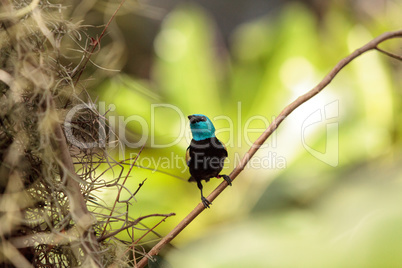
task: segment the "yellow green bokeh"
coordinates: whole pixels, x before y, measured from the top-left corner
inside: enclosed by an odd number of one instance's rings
[[[268,143],[256,156],[261,158],[275,152],[276,161],[285,160],[284,167],[277,162],[266,168],[255,166],[246,168],[230,187],[214,201],[212,208],[204,212],[172,242],[181,249],[165,256],[174,267],[398,267],[402,260],[398,251],[401,247],[401,198],[402,180],[400,164],[401,158],[401,94],[400,63],[376,51],[372,51],[359,57],[341,71],[327,88],[288,117]],[[377,20],[360,22],[341,9],[332,0],[332,7],[320,21],[303,4],[287,4],[276,17],[262,17],[238,26],[234,32],[228,50],[218,49],[216,42],[219,32],[213,20],[206,11],[195,5],[186,4],[178,7],[165,18],[154,44],[155,56],[152,66],[152,75],[149,81],[140,80],[127,74],[120,74],[103,83],[99,89],[101,101],[116,105],[111,115],[127,118],[134,115],[141,117],[145,125],[133,119],[127,126],[134,142],[146,136],[144,149],[138,161],[152,170],[135,167],[126,186],[135,190],[141,181],[148,179],[130,208],[133,217],[154,213],[178,213],[158,227],[158,233],[166,234],[200,202],[197,186],[186,182],[189,175],[184,166],[171,163],[176,156],[183,159],[190,136],[186,119],[188,114],[203,113],[213,119],[219,138],[229,145],[229,162],[223,172],[230,173],[236,162],[249,148],[248,141],[253,141],[259,136],[259,132],[245,134],[244,128],[263,129],[285,106],[317,84],[337,62],[381,33],[399,28],[401,4],[388,0],[389,7],[376,15]],[[329,132],[324,115],[320,124],[311,124],[308,129],[303,123],[317,111],[323,111],[328,104],[336,116],[327,122],[334,128]],[[328,159],[332,165],[316,157],[307,150],[306,146],[323,155],[332,148],[333,153]],[[395,53],[400,52],[401,41],[392,40],[381,46]],[[204,185],[205,193],[211,192],[221,181],[213,179]],[[126,148],[124,158],[139,152],[138,148]],[[115,197],[114,193],[103,193],[111,203]],[[152,172],[153,168],[174,175]],[[159,220],[151,219],[147,223],[151,226]],[[165,149],[153,145],[170,144]]]

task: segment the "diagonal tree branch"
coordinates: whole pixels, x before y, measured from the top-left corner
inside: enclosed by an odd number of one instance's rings
[[[52,137],[52,146],[58,157],[60,159],[59,164],[59,170],[61,178],[65,179],[65,192],[69,200],[70,210],[72,218],[76,223],[77,228],[80,234],[82,249],[85,254],[83,257],[85,263],[89,264],[93,267],[100,267],[101,262],[99,254],[99,245],[93,228],[92,227],[96,222],[95,217],[88,211],[84,197],[81,192],[81,188],[79,182],[79,177],[76,173],[63,130],[58,122],[54,122],[54,137]]]
[[[294,101],[284,108],[281,112],[262,134],[253,144],[236,168],[229,175],[232,181],[241,173],[251,158],[268,138],[278,127],[288,115],[294,111],[298,107],[322,91],[347,64],[364,53],[374,49],[378,50],[377,46],[384,41],[395,38],[402,38],[402,30],[397,30],[399,31],[387,32],[375,38],[343,59],[325,76],[323,80],[308,92],[300,96]],[[157,244],[148,252],[147,256],[143,257],[137,265],[140,268],[144,267],[147,263],[149,258],[159,253],[162,248],[172,240],[205,209],[203,204],[199,203],[176,227]],[[224,181],[209,195],[207,199],[212,202],[217,196],[221,194],[228,184]]]

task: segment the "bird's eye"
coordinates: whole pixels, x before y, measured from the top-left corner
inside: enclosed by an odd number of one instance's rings
[[[207,117],[202,117],[201,116],[200,121],[207,121],[206,118]]]

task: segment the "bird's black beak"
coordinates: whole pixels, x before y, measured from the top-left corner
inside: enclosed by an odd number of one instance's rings
[[[203,121],[207,121],[206,117],[205,116],[189,115],[188,118],[190,120],[190,124],[198,123],[199,122]]]
[[[190,122],[190,124],[192,124],[198,122],[197,119],[197,117],[193,115],[189,115],[188,118]]]

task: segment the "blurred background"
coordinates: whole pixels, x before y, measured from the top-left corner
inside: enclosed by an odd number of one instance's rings
[[[196,113],[208,115],[215,124],[218,138],[227,144],[229,156],[223,172],[228,174],[239,161],[250,145],[285,106],[313,87],[343,58],[385,31],[398,30],[402,24],[402,4],[400,0],[360,0],[302,1],[248,0],[216,1],[140,0],[126,2],[109,27],[100,49],[92,59],[94,64],[101,67],[84,82],[91,84],[90,98],[108,108],[107,118],[133,146],[111,148],[112,157],[121,160],[136,156],[141,146],[145,146],[134,169],[126,185],[133,192],[143,180],[147,179],[129,210],[133,217],[155,213],[177,213],[155,230],[164,236],[189,213],[201,199],[196,185],[187,182],[189,175],[183,160],[190,136],[185,116]],[[162,252],[162,259],[173,267],[401,267],[402,229],[402,167],[402,125],[400,121],[402,114],[402,63],[376,51],[371,51],[355,60],[339,73],[329,86],[290,115],[256,155],[255,159],[223,194],[173,241],[174,246]],[[119,4],[118,1],[81,1],[72,11],[73,19],[85,25],[105,25]],[[394,39],[381,44],[381,48],[402,56],[402,40]],[[213,178],[209,183],[203,183],[207,195],[221,182]],[[116,192],[100,192],[99,196],[113,204]],[[151,234],[142,246],[150,247],[159,239]],[[102,27],[88,28],[92,36],[99,36]],[[142,221],[149,226],[156,224],[159,219]]]

